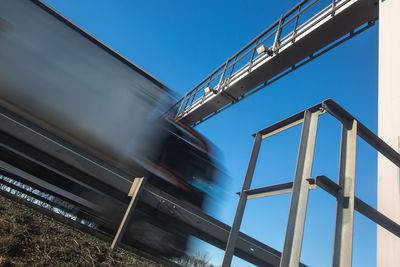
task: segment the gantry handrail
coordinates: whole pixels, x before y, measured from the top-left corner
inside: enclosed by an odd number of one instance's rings
[[[305,21],[299,25],[299,20],[301,15],[305,16],[305,12],[322,0],[303,0],[286,13],[284,14],[270,26],[222,64],[215,70],[181,98],[164,113],[177,120],[181,118],[189,111],[194,103],[202,102],[209,95],[223,91],[235,75],[241,73],[245,70],[250,72],[252,67],[259,61],[260,57],[266,55],[271,57],[278,53],[281,47],[295,41],[297,36],[305,32],[325,18],[334,14],[336,10],[340,8],[351,0],[330,0],[330,4],[322,9],[306,17]],[[294,20],[294,25],[282,39],[281,34],[288,26]],[[264,45],[266,50],[256,56],[256,49]],[[232,102],[236,102],[241,99],[231,97]],[[210,89],[204,90],[208,87]]]

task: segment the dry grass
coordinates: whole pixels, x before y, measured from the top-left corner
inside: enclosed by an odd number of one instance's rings
[[[114,253],[109,250],[110,243],[99,239],[85,232],[64,224],[29,207],[0,195],[0,266],[140,266],[167,266],[165,265],[136,254],[132,252],[120,249]]]

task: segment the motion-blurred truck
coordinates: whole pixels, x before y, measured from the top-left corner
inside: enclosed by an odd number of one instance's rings
[[[171,91],[166,85],[61,15],[40,0],[0,0],[0,102],[1,114],[24,121],[56,137],[59,142],[70,145],[104,163],[134,178],[146,176],[149,184],[197,207],[202,208],[205,196],[209,193],[218,171],[211,144],[194,130],[184,125],[162,118],[162,114],[172,102]],[[11,150],[5,151],[0,156],[2,161],[47,180],[47,182],[75,194],[80,194],[88,201],[96,204],[95,213],[90,219],[96,221],[98,229],[114,232],[124,211],[115,202],[109,201],[98,194],[83,191],[77,184],[85,184],[85,180],[69,185],[55,174],[50,178],[30,165],[18,160]],[[154,235],[164,238],[177,239],[162,227],[162,222],[155,216],[148,215],[134,220],[126,235],[133,241],[151,247],[163,255],[171,256],[175,253],[170,246],[154,246]],[[62,162],[81,172],[108,190],[123,195],[129,190],[126,184],[96,176],[61,151],[59,155],[51,155],[54,160]],[[5,123],[0,123],[3,146],[11,137],[25,143],[24,137],[9,128]],[[185,250],[187,235],[175,241],[181,249]],[[78,217],[91,212],[82,205]],[[38,143],[33,143],[34,149],[45,149]]]

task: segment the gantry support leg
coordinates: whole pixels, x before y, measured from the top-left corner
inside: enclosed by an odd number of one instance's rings
[[[343,188],[338,193],[335,232],[333,263],[333,267],[350,267],[352,264],[352,252],[353,230],[354,206],[355,180],[356,154],[357,128],[357,120],[353,120],[342,124],[341,150],[340,153],[339,180],[339,185]]]
[[[300,256],[305,220],[309,188],[309,182],[306,180],[311,177],[311,173],[313,160],[319,113],[306,110],[304,114],[304,121],[302,130],[299,150],[294,181],[287,226],[285,240],[280,265],[282,267],[295,267],[299,266]]]
[[[233,224],[231,228],[226,248],[222,266],[225,267],[230,267],[232,259],[236,245],[236,239],[237,239],[244,212],[247,200],[247,196],[244,191],[250,188],[255,168],[260,148],[262,139],[261,138],[261,134],[257,132],[255,139],[250,159],[248,167],[243,185],[240,196]]]

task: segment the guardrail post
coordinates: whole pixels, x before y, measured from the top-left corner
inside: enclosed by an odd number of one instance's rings
[[[279,46],[280,41],[281,29],[282,31],[281,26],[284,21],[283,16],[284,15],[281,15],[278,26],[277,28],[275,37],[273,45],[273,52],[276,53],[279,48],[278,46]]]
[[[250,159],[244,182],[242,188],[235,216],[230,232],[228,239],[224,257],[222,265],[224,267],[230,267],[232,259],[236,245],[236,239],[237,239],[244,212],[247,200],[247,196],[244,191],[249,189],[251,184],[256,164],[261,144],[262,139],[261,138],[261,134],[257,132],[255,139]]]
[[[220,91],[220,88],[222,84],[224,76],[225,76],[225,73],[228,65],[231,59],[230,57],[226,62],[222,73],[221,72],[221,77],[217,87],[217,90]]]
[[[188,93],[186,93],[182,99],[182,102],[180,104],[178,109],[176,113],[177,115],[178,116],[182,108],[184,102]]]
[[[301,8],[303,6],[299,5],[297,13],[294,27],[293,31],[292,42],[294,42],[296,37],[298,24],[300,14]]]
[[[295,267],[299,266],[300,257],[305,220],[309,188],[309,183],[306,179],[311,177],[312,166],[317,129],[319,113],[306,110],[304,114],[304,121],[302,130],[299,150],[291,200],[287,226],[283,250],[280,265],[282,267]]]
[[[341,150],[340,153],[339,180],[339,184],[343,189],[339,191],[337,201],[337,206],[335,230],[333,264],[334,267],[348,267],[352,265],[352,252],[353,230],[354,204],[355,180],[356,152],[357,128],[357,121],[353,119],[354,120],[342,124]]]
[[[135,178],[133,182],[130,190],[128,196],[132,197],[130,202],[127,208],[125,213],[118,230],[115,236],[111,246],[111,250],[113,251],[117,249],[124,234],[135,206],[139,197],[139,195],[143,187],[145,179],[146,178],[143,177],[139,178]]]
[[[336,0],[332,0],[332,5],[331,3],[332,8],[331,15],[334,16],[335,14]]]

